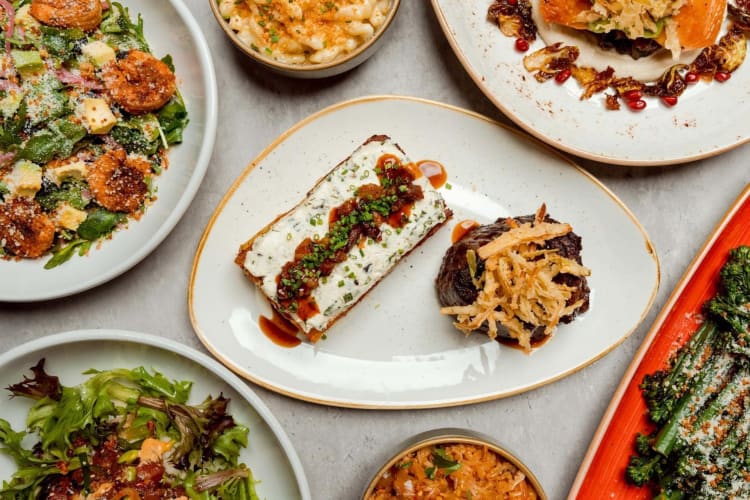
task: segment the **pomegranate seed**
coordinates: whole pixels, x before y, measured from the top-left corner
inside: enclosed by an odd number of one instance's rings
[[[715,80],[721,83],[725,82],[731,78],[731,73],[727,72],[716,72],[714,76]]]
[[[675,96],[664,96],[663,98],[662,96],[662,101],[667,105],[671,107],[672,106],[676,105],[679,99]]]
[[[699,74],[691,71],[685,74],[685,81],[689,84],[696,83],[699,79]]]
[[[507,0],[507,3],[512,6],[513,6],[517,5],[518,1],[519,0]]]
[[[623,93],[623,97],[629,101],[636,101],[641,99],[642,97],[642,93],[641,91],[637,89],[632,89],[634,90],[630,90]]]
[[[560,84],[564,83],[571,75],[571,70],[569,69],[564,69],[556,74],[555,77],[555,81]]]
[[[523,52],[527,51],[529,49],[529,45],[528,41],[522,38],[518,38],[515,42],[515,47],[517,51]]]
[[[635,111],[639,111],[645,108],[646,106],[646,101],[645,101],[641,99],[634,99],[636,100],[631,100],[627,101],[627,104],[630,109]]]

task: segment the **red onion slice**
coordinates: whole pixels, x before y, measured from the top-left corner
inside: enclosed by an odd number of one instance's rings
[[[0,0],[0,5],[5,11],[8,17],[8,25],[6,29],[5,51],[9,56],[11,51],[11,47],[9,39],[13,36],[15,28],[15,10],[12,4],[7,0]]]
[[[3,166],[10,162],[15,158],[16,154],[15,152],[9,152],[5,153],[0,153],[0,166]]]
[[[64,68],[62,68],[57,71],[57,78],[63,83],[73,85],[79,85],[87,89],[98,90],[103,89],[102,85],[97,82],[84,78],[82,75],[73,73]]]

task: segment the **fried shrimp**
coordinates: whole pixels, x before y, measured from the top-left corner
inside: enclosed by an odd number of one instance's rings
[[[145,198],[147,191],[145,176],[150,170],[150,165],[146,160],[129,157],[123,148],[109,151],[97,159],[89,170],[87,180],[91,191],[97,203],[109,210],[119,212],[133,212],[141,206]]]
[[[13,254],[20,257],[35,258],[39,257],[49,250],[53,244],[55,233],[55,225],[48,215],[43,212],[41,206],[34,200],[22,198],[16,198],[0,204],[0,247]]]
[[[30,10],[30,14],[41,23],[51,26],[61,28],[79,28],[85,31],[90,31],[96,29],[102,21],[102,6],[100,0],[32,0]]]
[[[148,53],[137,50],[131,50],[124,58],[110,63],[104,68],[103,79],[106,88],[114,101],[130,114],[139,114],[157,110],[166,104],[176,91],[176,82],[175,75],[166,64]]]

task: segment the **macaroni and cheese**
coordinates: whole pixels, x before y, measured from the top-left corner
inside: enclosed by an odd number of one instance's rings
[[[336,0],[332,1],[308,0],[219,0],[219,10],[243,44],[260,53],[284,64],[327,63],[355,50],[372,37],[385,21],[392,0]]]

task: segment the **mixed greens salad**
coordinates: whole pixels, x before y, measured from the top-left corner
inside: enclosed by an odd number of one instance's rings
[[[171,56],[158,59],[152,55],[144,35],[141,15],[133,22],[126,8],[118,2],[93,2],[89,0],[0,0],[0,48],[0,95],[0,255],[8,257],[37,258],[52,254],[45,267],[52,268],[65,262],[75,254],[85,255],[93,243],[101,240],[144,211],[149,202],[156,198],[153,180],[167,165],[166,149],[180,142],[189,117],[183,100],[177,88]]]
[[[58,377],[45,373],[43,358],[31,369],[33,376],[7,388],[13,395],[34,400],[26,419],[27,430],[15,432],[7,421],[0,419],[0,451],[12,457],[18,466],[11,480],[3,482],[0,500],[89,498],[104,499],[257,500],[252,473],[246,465],[239,463],[240,450],[248,444],[248,429],[238,423],[227,413],[228,399],[220,395],[216,399],[209,396],[199,405],[187,405],[192,383],[187,381],[173,381],[158,372],[150,372],[143,368],[84,372],[92,376],[76,387],[62,386]],[[28,436],[36,438],[34,444],[27,448]]]
[[[637,455],[631,457],[626,473],[628,480],[637,485],[651,485],[658,500],[750,498],[750,247],[742,246],[731,251],[727,262],[721,270],[721,291],[704,306],[707,318],[686,344],[675,354],[668,369],[646,376],[641,385],[648,407],[650,420],[657,426],[651,435],[638,435],[636,442]]]

